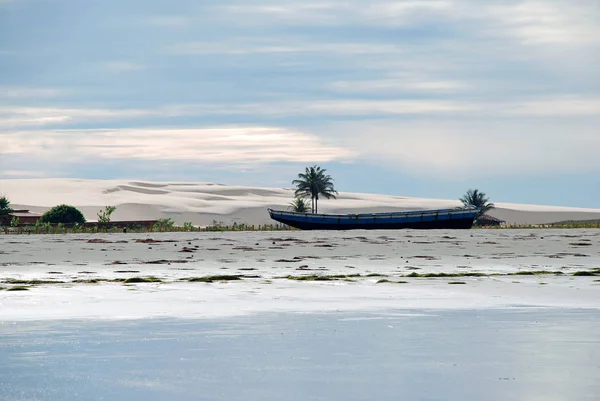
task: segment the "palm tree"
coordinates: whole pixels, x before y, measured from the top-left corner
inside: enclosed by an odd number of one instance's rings
[[[336,198],[337,191],[334,188],[333,180],[330,176],[325,174],[327,170],[315,165],[311,167],[306,167],[305,172],[298,174],[298,179],[292,181],[292,184],[296,186],[295,196],[305,198],[311,197],[312,210],[313,214],[318,212],[318,204],[319,196],[322,196],[327,199]]]
[[[305,199],[298,197],[296,197],[293,202],[291,202],[288,208],[290,210],[294,212],[303,213],[308,213],[309,211],[309,206]]]
[[[14,210],[10,207],[10,203],[9,199],[5,196],[1,196],[0,199],[0,216],[4,216],[10,214]]]
[[[489,202],[489,198],[487,197],[485,193],[481,192],[477,189],[472,190],[470,188],[466,193],[460,200],[464,206],[475,207],[479,209],[476,219],[480,218],[482,216],[487,212],[495,207],[493,203]]]

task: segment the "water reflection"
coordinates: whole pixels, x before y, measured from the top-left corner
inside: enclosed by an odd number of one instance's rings
[[[0,327],[0,400],[333,400],[542,400],[593,400],[600,392],[600,312],[592,310],[515,310],[501,311],[427,311],[423,314],[333,314],[323,315],[275,314],[206,321],[190,320],[157,320],[88,322],[80,321],[3,323]]]

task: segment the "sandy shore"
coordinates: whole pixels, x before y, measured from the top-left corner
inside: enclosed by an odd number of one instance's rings
[[[95,220],[100,209],[107,205],[118,206],[113,219],[130,220],[153,219],[168,217],[180,224],[188,221],[198,225],[208,225],[217,220],[225,224],[242,223],[253,225],[273,223],[266,211],[267,207],[286,209],[294,197],[292,188],[264,188],[202,183],[146,182],[119,180],[41,179],[16,179],[11,180],[0,180],[0,193],[8,195],[15,208],[29,209],[36,212],[43,212],[56,205],[66,203],[80,208],[88,220]],[[397,196],[340,192],[337,200],[324,200],[319,203],[319,211],[326,213],[353,213],[460,207],[459,200],[416,198]],[[600,219],[600,209],[594,209],[501,203],[496,203],[496,208],[491,214],[511,224],[539,224],[570,220]]]
[[[572,275],[578,272],[592,272],[600,266],[600,230],[528,230],[406,231],[302,232],[175,233],[84,235],[0,235],[0,290],[0,320],[80,318],[212,317],[276,311],[315,312],[391,309],[545,307],[600,308],[600,277]],[[122,282],[152,277],[155,282]],[[27,291],[6,291],[15,286],[29,287]],[[225,276],[210,281],[207,276]],[[421,277],[430,274],[447,277]]]

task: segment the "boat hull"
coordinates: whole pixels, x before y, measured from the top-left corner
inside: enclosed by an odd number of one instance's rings
[[[366,230],[399,229],[470,229],[478,213],[477,209],[447,209],[420,211],[384,213],[339,215],[331,214],[308,214],[273,210],[268,209],[271,218],[281,223],[303,230],[353,230],[357,229]]]

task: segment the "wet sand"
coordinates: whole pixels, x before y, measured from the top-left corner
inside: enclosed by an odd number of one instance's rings
[[[518,307],[600,308],[600,230],[547,230],[390,231],[174,233],[81,235],[5,235],[0,237],[0,284],[1,320],[26,320],[82,318],[121,319],[155,317],[181,317],[206,318],[268,312],[315,312],[435,308],[458,309]],[[25,291],[8,291],[20,286]]]

